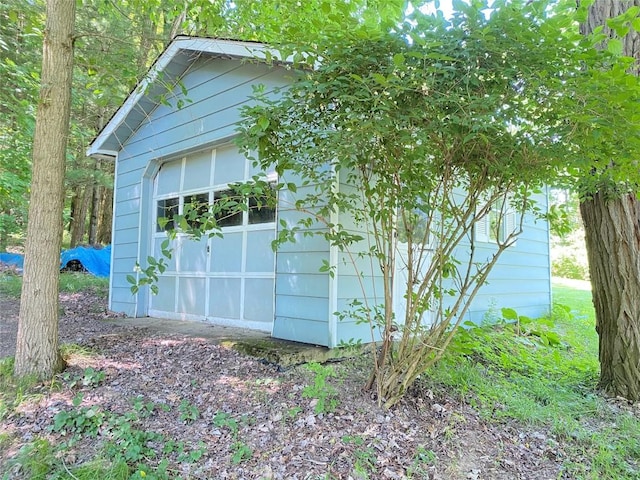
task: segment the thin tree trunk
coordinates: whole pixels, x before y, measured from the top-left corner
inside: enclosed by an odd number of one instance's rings
[[[583,219],[596,317],[596,327],[599,337],[599,355],[601,370],[599,387],[609,394],[635,401],[640,400],[640,204],[635,195],[620,195],[605,181],[596,193],[590,191],[591,197],[582,200],[580,208]],[[590,5],[588,19],[581,27],[582,33],[589,34],[599,27],[603,27],[603,33],[611,37],[615,36],[607,25],[607,19],[619,16],[632,6],[640,6],[640,0],[596,0]],[[632,29],[623,39],[623,54],[638,59],[640,55],[640,35]],[[615,159],[611,159],[614,169]],[[637,66],[633,69],[637,74]]]
[[[34,374],[41,378],[50,378],[65,365],[58,351],[58,309],[59,263],[63,227],[62,220],[64,188],[65,157],[68,139],[73,65],[73,30],[76,2],[72,0],[47,0],[46,5],[47,14],[44,35],[40,94],[37,113],[33,149],[33,167],[29,213],[25,250],[25,258],[14,373],[19,376]]]
[[[113,189],[108,187],[103,188],[103,192],[100,210],[100,216],[98,226],[97,242],[101,244],[107,244],[111,243],[112,212],[113,194]]]
[[[598,192],[590,199],[581,202],[580,208],[583,219],[593,293],[593,301],[596,313],[596,327],[599,337],[599,357],[601,368],[600,387],[609,394],[637,401],[640,397],[640,296],[640,204],[634,195],[607,199],[605,194]]]
[[[86,219],[93,190],[90,185],[83,188],[79,186],[77,188],[78,192],[77,197],[79,203],[74,211],[73,222],[73,227],[71,233],[71,238],[70,245],[72,248],[83,242],[86,226]]]
[[[94,183],[92,190],[90,215],[89,228],[88,243],[92,245],[96,243],[98,226],[99,208],[100,208],[102,187]]]

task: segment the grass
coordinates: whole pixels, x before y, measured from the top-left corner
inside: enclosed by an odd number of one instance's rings
[[[59,279],[59,289],[61,293],[76,293],[87,290],[91,290],[95,291],[97,295],[106,296],[108,291],[108,278],[99,278],[87,273],[71,272],[61,272]],[[22,285],[22,277],[12,273],[2,273],[0,276],[0,294],[16,298],[20,297]]]
[[[556,303],[568,306],[572,314],[558,306],[554,307],[553,328],[560,341],[556,344],[546,345],[543,338],[532,335],[519,335],[513,326],[505,324],[470,329],[458,336],[444,360],[429,372],[429,377],[425,381],[429,388],[444,388],[448,394],[455,394],[476,406],[483,417],[490,422],[517,422],[525,427],[545,429],[555,436],[566,457],[563,466],[563,475],[567,478],[584,479],[619,479],[640,478],[640,420],[629,411],[617,410],[596,392],[599,371],[598,356],[598,339],[595,329],[595,319],[590,292],[557,286],[553,290]],[[540,325],[547,327],[549,320],[539,320]]]

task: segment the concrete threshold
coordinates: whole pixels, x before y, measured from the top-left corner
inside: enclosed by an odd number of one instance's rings
[[[328,361],[342,359],[355,356],[361,352],[361,348],[339,349],[330,349],[326,347],[273,338],[266,332],[235,327],[224,326],[203,322],[180,320],[172,320],[149,317],[140,318],[111,318],[104,321],[123,326],[131,326],[148,329],[152,332],[181,335],[196,338],[203,338],[215,344],[219,344],[260,360],[267,363],[276,365],[283,370],[298,365],[311,362],[323,363]]]

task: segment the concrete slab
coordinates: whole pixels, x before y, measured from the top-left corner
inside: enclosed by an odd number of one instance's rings
[[[237,351],[275,365],[282,369],[309,362],[317,362],[322,363],[327,361],[350,357],[361,353],[361,349],[329,349],[325,347],[272,338],[268,332],[233,327],[223,326],[202,322],[162,319],[150,317],[142,318],[112,318],[104,320],[117,325],[145,328],[152,332],[182,335],[195,338],[203,338],[213,343],[224,345]]]

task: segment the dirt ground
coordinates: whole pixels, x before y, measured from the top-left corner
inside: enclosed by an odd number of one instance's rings
[[[533,430],[519,425],[483,419],[468,405],[443,393],[416,389],[399,406],[389,411],[378,408],[375,400],[361,390],[367,374],[367,359],[355,359],[331,364],[337,376],[326,381],[338,391],[334,411],[316,413],[317,400],[304,395],[302,390],[313,381],[313,375],[302,366],[281,371],[275,366],[241,354],[210,339],[176,333],[165,333],[103,321],[109,316],[104,300],[88,293],[61,295],[60,342],[77,344],[95,353],[71,356],[65,378],[62,374],[56,388],[44,387],[39,395],[29,396],[14,413],[0,421],[0,434],[12,440],[0,442],[0,476],[21,445],[43,435],[55,443],[69,439],[50,431],[56,413],[72,409],[72,399],[80,390],[84,395],[82,406],[97,405],[102,411],[117,414],[129,413],[136,398],[153,403],[151,415],[140,419],[139,429],[156,432],[184,445],[185,451],[201,451],[199,458],[183,462],[174,454],[168,454],[173,475],[193,479],[262,479],[353,478],[392,479],[409,478],[432,479],[560,479],[564,451],[549,432]],[[14,353],[19,301],[0,297],[0,358]],[[74,445],[66,452],[65,465],[72,466],[93,458],[102,439],[100,434]],[[68,380],[81,377],[87,366],[105,372],[105,378],[96,386],[83,386]],[[185,419],[181,405],[196,406],[196,419]],[[9,469],[7,479],[26,478],[18,466]],[[223,423],[220,418],[233,419],[238,425],[235,433]],[[246,455],[239,461],[234,457],[240,445],[246,447]]]

